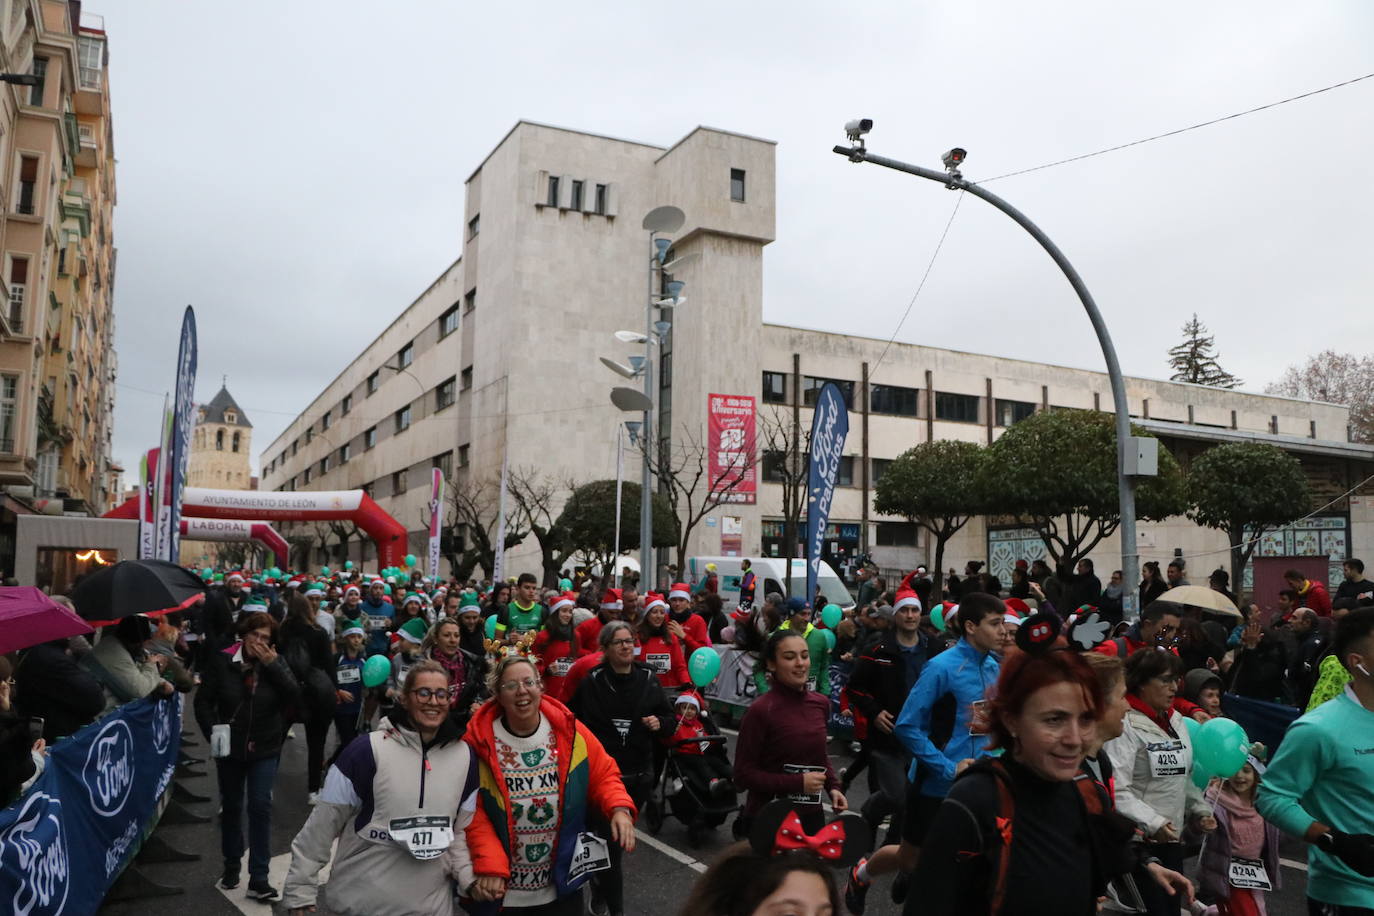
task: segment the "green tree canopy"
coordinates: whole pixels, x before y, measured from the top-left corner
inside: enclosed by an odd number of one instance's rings
[[[1120,522],[1116,435],[1113,414],[1085,410],[1059,409],[1038,412],[1009,428],[989,449],[986,467],[989,514],[1013,515],[1038,533],[1055,562],[1073,564],[1115,531]],[[1183,514],[1188,506],[1182,472],[1170,452],[1159,449],[1159,476],[1137,480],[1136,492],[1137,519],[1158,520]]]
[[[1263,443],[1227,443],[1210,448],[1192,461],[1187,480],[1187,494],[1192,507],[1187,516],[1195,523],[1225,532],[1231,544],[1231,581],[1239,591],[1244,570],[1262,534],[1288,524],[1311,511],[1312,500],[1306,476],[1298,460],[1278,447]]]
[[[892,461],[875,485],[875,509],[880,513],[901,516],[929,532],[935,543],[933,562],[936,594],[942,582],[944,549],[949,539],[968,523],[971,517],[987,510],[985,465],[988,457],[986,449],[975,443],[952,440],[937,440],[919,444]]]
[[[555,524],[565,533],[566,543],[570,549],[602,560],[604,569],[615,553],[615,518],[616,480],[600,480],[585,484],[574,489]],[[622,485],[620,551],[635,550],[640,548],[639,524],[641,484],[626,481]],[[674,546],[677,542],[678,522],[668,501],[660,492],[653,495],[653,547]]]
[[[1183,327],[1184,341],[1169,350],[1169,364],[1173,372],[1170,380],[1187,382],[1229,389],[1237,387],[1242,381],[1223,369],[1218,362],[1219,355],[1215,349],[1215,338],[1210,334],[1195,312],[1192,317]]]

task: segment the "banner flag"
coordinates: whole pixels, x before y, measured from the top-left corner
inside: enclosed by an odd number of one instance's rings
[[[492,574],[492,583],[500,583],[504,577],[504,563],[505,544],[507,524],[506,519],[506,501],[508,478],[508,457],[503,457],[500,485],[498,522],[494,547],[494,562]]]
[[[432,469],[432,485],[429,509],[431,516],[428,549],[428,575],[433,581],[438,579],[441,550],[441,533],[444,514],[444,497],[445,481],[442,470],[436,467]]]
[[[806,593],[803,597],[809,604],[815,600],[823,543],[849,423],[846,405],[840,389],[834,383],[826,382],[815,402],[810,438],[810,455],[808,472],[806,538],[807,562]]]
[[[708,470],[712,496],[719,496],[719,503],[755,505],[757,489],[756,464],[756,425],[755,400],[752,396],[708,394]]]
[[[147,451],[140,463],[138,507],[139,511],[139,559],[156,559],[156,510],[154,500],[156,491],[155,482],[159,456],[159,450],[155,448]]]
[[[167,498],[169,515],[166,529],[168,538],[162,557],[171,562],[179,562],[180,518],[189,457],[195,408],[194,393],[198,354],[195,313],[189,304],[184,313],[177,362],[177,373],[173,396],[173,413],[170,432],[171,448],[167,470],[169,487]]]

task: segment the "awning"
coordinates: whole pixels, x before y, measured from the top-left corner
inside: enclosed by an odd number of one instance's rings
[[[1323,440],[1302,437],[1149,419],[1133,418],[1132,423],[1146,431],[1159,436],[1217,443],[1240,442],[1255,442],[1273,445],[1286,451],[1374,463],[1374,445]]]

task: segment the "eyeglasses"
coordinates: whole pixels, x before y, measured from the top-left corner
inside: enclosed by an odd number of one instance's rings
[[[535,678],[525,678],[517,681],[510,681],[504,682],[499,685],[499,689],[507,693],[513,693],[517,691],[522,687],[528,690],[533,690],[537,689],[541,686],[541,682]]]
[[[609,646],[616,647],[631,646],[634,644],[635,640],[631,638],[623,638],[621,639],[615,639],[610,641]]]
[[[423,701],[430,701],[447,703],[449,700],[449,693],[447,688],[433,688],[423,687],[412,690],[411,693]]]

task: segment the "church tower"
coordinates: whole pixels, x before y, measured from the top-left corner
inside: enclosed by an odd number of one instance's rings
[[[252,478],[250,460],[252,426],[224,385],[211,401],[198,407],[186,480],[186,486],[220,489],[250,490]]]

